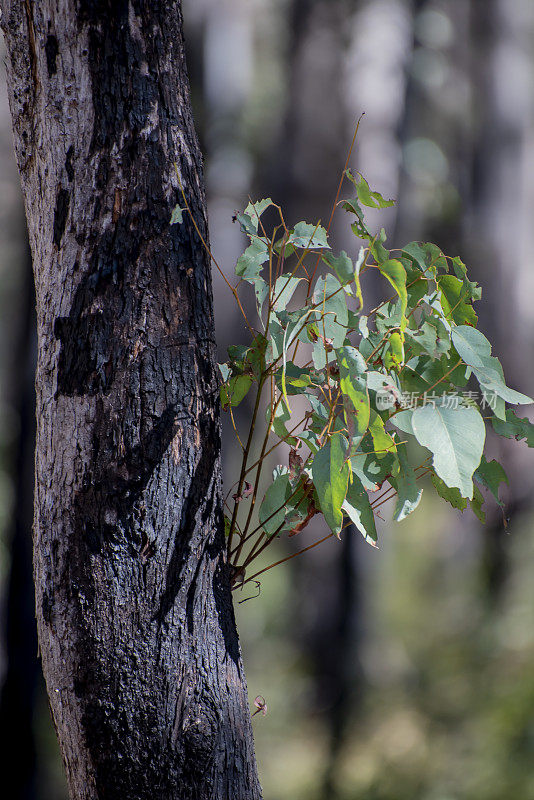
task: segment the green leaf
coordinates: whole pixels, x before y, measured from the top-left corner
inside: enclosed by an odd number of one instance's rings
[[[453,409],[428,404],[414,411],[411,422],[414,433],[419,443],[433,452],[433,465],[436,472],[449,487],[458,487],[463,497],[473,498],[472,475],[480,464],[485,438],[485,429],[484,422],[478,411],[472,407],[461,407]]]
[[[384,365],[387,370],[399,370],[404,362],[404,339],[401,333],[395,330],[389,337],[386,343],[383,355],[382,357]]]
[[[265,356],[267,345],[267,339],[262,334],[258,334],[253,340],[250,347],[247,351],[246,356],[246,364],[250,366],[255,377],[259,380],[265,368]]]
[[[441,305],[446,318],[453,321],[460,326],[466,324],[474,326],[477,324],[478,318],[471,304],[464,302],[470,298],[464,287],[462,282],[455,277],[450,275],[438,276],[437,283],[440,294]]]
[[[183,223],[183,213],[187,209],[183,208],[176,204],[172,212],[170,221],[170,225],[179,224]]]
[[[311,378],[309,370],[299,366],[288,360],[285,365],[285,381],[288,394],[302,394],[304,390],[311,384]],[[281,387],[282,374],[283,370],[281,367],[276,374],[277,386]]]
[[[219,363],[218,366],[222,376],[224,383],[228,380],[230,373],[230,368],[228,364],[226,363]]]
[[[485,513],[482,508],[484,502],[484,498],[478,486],[474,485],[474,493],[473,497],[470,501],[470,506],[472,510],[478,518],[483,525],[486,520]]]
[[[401,308],[403,317],[406,313],[407,303],[406,276],[406,271],[401,262],[395,259],[391,259],[379,264],[379,269],[382,275],[387,278],[399,296],[401,301]]]
[[[336,351],[340,376],[340,389],[344,396],[350,401],[350,405],[344,402],[346,423],[354,445],[354,438],[359,442],[368,427],[370,418],[370,406],[366,380],[365,376],[366,364],[360,353],[354,347],[343,347]]]
[[[261,320],[262,311],[263,305],[268,296],[269,292],[269,287],[265,280],[258,276],[254,282],[254,286],[256,299],[257,313]]]
[[[294,437],[289,435],[286,424],[291,418],[291,413],[290,411],[284,402],[280,402],[276,408],[274,418],[272,424],[272,428],[277,436],[282,440],[284,440],[290,445],[294,446],[297,442],[297,441]],[[267,420],[269,422],[272,409],[268,406],[266,410]]]
[[[351,229],[356,236],[362,239],[372,240],[372,235],[367,228],[365,224],[363,211],[355,198],[343,202],[343,207],[345,211],[355,214],[357,218],[355,222],[351,224]]]
[[[386,240],[386,233],[384,228],[381,229],[378,235],[369,239],[371,252],[379,265],[388,261],[390,253],[383,245]]]
[[[318,321],[318,328],[322,336],[324,324],[324,336],[330,340],[333,348],[337,349],[343,345],[347,334],[348,322],[348,312],[345,295],[337,278],[329,273],[324,277],[320,277],[316,283],[313,294],[313,301],[318,311],[324,313],[323,319]]]
[[[287,239],[287,243],[299,248],[310,249],[320,249],[324,248],[329,249],[326,230],[321,226],[314,225],[304,222],[299,222],[294,228]]]
[[[409,274],[407,271],[407,285],[406,283],[408,302],[408,307],[411,309],[419,305],[428,292],[428,281],[425,277],[420,277],[416,279],[412,278],[413,273]]]
[[[359,332],[363,338],[367,338],[369,335],[368,321],[368,317],[364,315],[360,315],[358,322],[358,328],[357,328]]]
[[[249,236],[257,234],[259,223],[259,219],[266,209],[273,204],[271,199],[267,198],[256,202],[257,203],[249,203],[243,213],[236,214],[236,218],[240,224],[243,231]]]
[[[370,503],[367,493],[362,483],[357,475],[353,474],[352,479],[352,483],[348,486],[346,497],[343,502],[342,507],[343,511],[348,515],[352,522],[369,544],[376,547],[377,538],[377,534],[373,510]]]
[[[526,440],[527,447],[534,447],[534,424],[527,418],[520,418],[515,415],[512,409],[506,409],[506,418],[504,421],[493,417],[492,424],[495,431],[498,435],[511,439],[514,438],[518,441]]]
[[[414,331],[408,329],[404,332],[410,341],[411,351],[413,355],[425,353],[434,359],[448,352],[450,348],[450,340],[446,330],[439,319],[431,318],[424,321],[420,328]]]
[[[267,534],[272,535],[282,526],[286,517],[286,505],[292,491],[288,473],[282,473],[278,470],[273,471],[273,482],[267,490],[259,510],[259,521]]]
[[[489,391],[493,392],[507,402],[514,404],[528,404],[534,402],[531,398],[506,386],[501,364],[497,358],[491,356],[491,344],[481,332],[471,327],[461,325],[453,329],[451,334],[453,343],[461,359],[471,367],[482,387]]]
[[[275,301],[272,307],[274,311],[278,311],[285,310],[287,305],[291,299],[298,285],[302,279],[292,276],[281,275],[275,283],[274,294]]]
[[[244,398],[247,394],[252,384],[253,380],[251,376],[247,375],[238,375],[233,377],[226,383],[222,384],[220,391],[221,403],[224,410],[230,405],[233,407],[237,406]]]
[[[395,452],[397,447],[395,441],[388,432],[384,429],[384,422],[377,412],[372,409],[370,411],[369,432],[373,441],[374,450],[378,458],[383,458],[387,452]]]
[[[356,179],[348,169],[346,174],[349,179],[355,185],[359,201],[364,205],[368,207],[379,209],[393,206],[396,202],[393,200],[386,200],[379,192],[371,190],[368,183],[363,176],[359,173],[359,180]]]
[[[390,452],[384,455],[375,453],[374,448],[374,443],[367,438],[362,439],[361,446],[362,452],[358,452],[351,457],[351,464],[353,472],[358,475],[365,487],[371,491],[376,491],[389,477],[398,474],[399,468],[399,464],[396,452]]]
[[[356,289],[356,295],[360,305],[360,310],[363,306],[363,298],[360,280],[360,272],[365,260],[366,250],[362,247],[359,252],[357,260],[355,266],[354,278]],[[367,321],[367,317],[362,317],[360,321],[365,320],[365,326]],[[360,332],[365,335],[361,329],[360,327]]]
[[[320,445],[318,440],[318,436],[312,429],[308,429],[300,433],[296,434],[296,438],[303,442],[309,449],[312,454],[317,453],[320,448]]]
[[[461,495],[457,487],[449,487],[435,474],[431,474],[431,480],[439,496],[449,502],[451,506],[460,510],[464,510],[467,506],[468,500]]]
[[[400,466],[400,471],[398,477],[389,479],[397,490],[397,500],[393,517],[397,521],[401,521],[416,509],[420,502],[423,490],[417,487],[415,473],[408,459],[406,445],[398,444],[397,449]]]
[[[237,276],[250,283],[254,283],[260,275],[261,267],[265,262],[269,260],[269,254],[268,247],[265,241],[261,239],[254,239],[237,261],[235,272]]]
[[[430,392],[430,396],[438,396],[446,393],[451,394],[452,385],[459,386],[466,384],[465,375],[467,368],[462,364],[451,370],[458,361],[458,357],[454,358],[455,352],[448,357],[443,356],[439,359],[432,360],[429,356],[424,355],[411,358],[406,364],[400,375],[403,392],[409,393],[414,392],[424,399],[424,392]],[[453,404],[458,405],[459,401]]]
[[[429,255],[421,246],[418,242],[412,242],[403,247],[403,255],[407,255],[418,268],[426,275],[433,277],[437,276],[435,266],[432,265],[428,256]]]
[[[343,516],[341,508],[347,493],[349,474],[349,464],[345,461],[346,449],[344,437],[338,433],[334,433],[326,443],[314,456],[311,469],[313,482],[316,489],[321,510],[330,529],[338,536],[342,526]]]
[[[475,480],[490,491],[500,506],[503,507],[504,503],[499,498],[499,488],[501,483],[509,483],[505,470],[499,462],[495,460],[488,462],[484,456],[482,456],[481,462],[474,474]]]
[[[452,258],[453,269],[457,278],[462,280],[464,289],[467,295],[474,301],[480,300],[482,295],[482,288],[475,282],[469,281],[467,277],[467,270],[465,265],[459,257]]]
[[[353,262],[345,251],[341,251],[340,255],[336,257],[331,253],[326,253],[322,256],[322,260],[335,272],[341,284],[344,285],[351,283],[354,279],[355,275],[355,268]]]
[[[412,424],[413,410],[405,410],[399,412],[395,414],[390,418],[390,422],[396,427],[403,432],[408,434],[415,435]]]

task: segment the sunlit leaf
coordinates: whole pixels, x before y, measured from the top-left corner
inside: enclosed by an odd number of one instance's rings
[[[470,407],[462,407],[451,409],[439,406],[434,407],[430,404],[414,410],[411,421],[414,434],[421,445],[428,448],[433,454],[433,465],[436,472],[449,487],[457,487],[463,496],[471,499],[473,495],[472,475],[480,464],[485,438],[485,428],[483,420],[477,409]]]
[[[380,273],[385,276],[391,284],[399,296],[401,301],[402,316],[406,313],[407,303],[406,276],[406,272],[401,262],[395,259],[391,259],[379,264]]]
[[[375,520],[373,511],[371,507],[368,495],[362,483],[357,475],[353,475],[352,483],[348,487],[346,495],[342,505],[343,510],[368,543],[376,547],[377,535]]]
[[[349,476],[349,467],[346,461],[346,446],[343,435],[335,433],[330,439],[314,456],[312,464],[312,477],[319,501],[321,510],[330,529],[338,536],[341,529],[343,519],[342,506],[346,496]]]
[[[399,444],[397,450],[400,466],[400,470],[397,478],[390,478],[397,491],[397,500],[393,516],[396,521],[401,521],[416,509],[420,502],[423,490],[418,488],[416,482],[416,476],[414,470],[409,461],[405,444]]]
[[[443,275],[438,277],[438,286],[440,293],[441,306],[446,317],[449,321],[454,321],[457,325],[462,326],[466,324],[474,326],[477,324],[477,316],[473,308],[469,303],[470,298],[461,281],[452,275]]]
[[[368,183],[362,175],[359,172],[356,179],[348,169],[346,174],[353,184],[355,185],[359,201],[364,205],[371,208],[380,209],[392,206],[395,204],[395,200],[386,200],[379,192],[371,190]]]
[[[530,397],[509,388],[505,385],[502,367],[498,359],[491,355],[491,344],[481,332],[471,327],[462,325],[452,329],[452,340],[457,351],[462,360],[472,368],[479,382],[487,391],[494,392],[507,402],[514,404],[528,404],[534,402]]]

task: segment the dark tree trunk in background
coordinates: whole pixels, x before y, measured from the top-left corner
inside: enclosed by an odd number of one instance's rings
[[[35,401],[33,383],[35,368],[35,304],[31,260],[28,252],[23,266],[20,292],[19,325],[14,337],[10,367],[9,398],[17,413],[19,426],[12,458],[11,469],[15,491],[10,543],[10,567],[7,591],[5,616],[6,672],[0,699],[0,768],[4,790],[11,800],[32,800],[36,797],[37,759],[34,731],[34,713],[36,690],[40,687],[31,557],[32,503],[33,496],[35,429]],[[25,228],[21,225],[20,237],[25,236]]]
[[[209,260],[187,214],[182,225],[169,226],[171,211],[180,198],[175,162],[198,226],[207,236],[200,156],[192,123],[183,50],[180,3],[167,0],[152,3],[103,0],[2,0],[10,101],[35,274],[38,330],[36,483],[34,555],[37,619],[44,674],[72,797],[80,800],[140,798],[241,800],[260,797],[245,684],[224,560],[220,486],[220,442]]]

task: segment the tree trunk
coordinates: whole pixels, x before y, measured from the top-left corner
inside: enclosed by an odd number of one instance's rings
[[[209,260],[187,213],[182,224],[169,226],[172,207],[181,200],[175,166],[179,170],[196,224],[207,237],[200,156],[191,117],[182,35],[181,5],[175,0],[1,0],[8,53],[7,67],[16,154],[22,182],[35,273],[38,329],[36,479],[34,561],[38,631],[44,672],[72,799],[246,800],[260,797],[244,678],[225,564],[220,483],[220,438]]]

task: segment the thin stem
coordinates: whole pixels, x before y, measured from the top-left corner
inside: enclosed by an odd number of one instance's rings
[[[237,516],[241,495],[245,477],[248,457],[253,438],[256,420],[260,404],[263,386],[266,376],[262,374],[258,387],[254,409],[247,442],[243,454],[240,477],[237,490],[237,498],[235,502],[229,532],[227,549],[229,554],[231,548],[231,544]]]
[[[327,233],[329,232],[337,206],[341,190],[350,161],[361,121],[365,114],[363,112],[359,118],[356,127],[343,169],[340,177],[334,202],[332,207],[328,224],[326,229]],[[316,263],[309,282],[307,298],[309,296],[311,289],[311,285],[319,265],[322,255],[322,249],[318,254]]]
[[[278,561],[264,568],[248,578],[243,582],[242,586],[256,578],[260,575],[269,570],[298,556],[312,549],[327,540],[333,537],[335,533],[331,533],[318,541],[297,552]]]
[[[266,549],[281,531],[285,523],[285,518],[284,521],[279,527],[276,532],[269,537],[262,545],[261,543],[264,534],[259,537],[246,558],[242,566],[246,567]],[[304,490],[304,495],[297,505],[297,507],[300,506],[303,501],[306,500],[312,490],[312,486],[310,485]],[[294,496],[301,486],[298,484],[296,489],[288,499],[285,504],[280,510],[285,507],[289,501]]]

